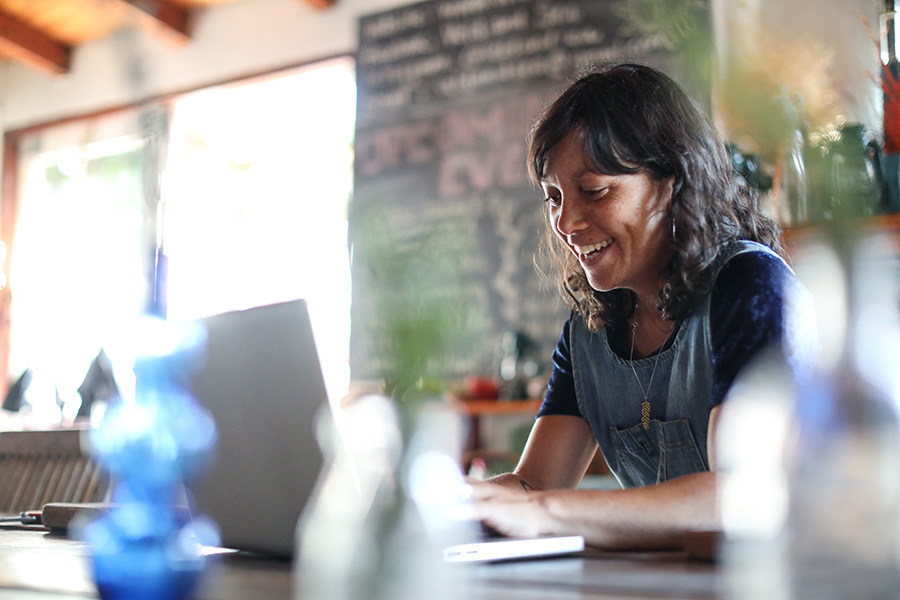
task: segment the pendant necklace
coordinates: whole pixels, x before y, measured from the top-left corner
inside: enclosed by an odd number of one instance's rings
[[[645,390],[633,364],[634,356],[634,349],[637,325],[637,320],[631,324],[633,330],[632,334],[631,349],[629,363],[643,395],[643,401],[641,404],[641,424],[645,430],[649,429],[650,415],[651,406],[649,400],[649,395],[652,387],[652,383],[663,347],[658,350],[647,388]],[[668,336],[662,346],[668,341]]]

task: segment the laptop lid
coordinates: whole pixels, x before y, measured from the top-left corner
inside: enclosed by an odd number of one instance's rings
[[[217,427],[216,459],[212,469],[190,484],[198,512],[212,518],[219,527],[223,546],[287,557],[294,552],[294,535],[299,516],[318,478],[323,459],[314,431],[316,414],[328,402],[305,301],[299,300],[217,315],[199,320],[206,328],[208,337],[205,364],[193,378],[193,392],[199,402],[211,412]]]

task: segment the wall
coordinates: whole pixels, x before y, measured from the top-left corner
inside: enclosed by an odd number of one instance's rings
[[[147,33],[121,34],[81,46],[74,53],[71,73],[61,76],[43,74],[18,64],[4,64],[0,70],[0,93],[2,129],[11,130],[68,116],[85,114],[135,101],[145,95],[154,95],[183,90],[353,51],[355,47],[357,17],[404,4],[402,0],[338,0],[335,7],[322,11],[314,9],[303,0],[238,0],[231,3],[209,7],[198,16],[193,37],[188,44],[180,48]],[[127,76],[129,65],[139,59],[146,74],[144,84],[136,87]]]

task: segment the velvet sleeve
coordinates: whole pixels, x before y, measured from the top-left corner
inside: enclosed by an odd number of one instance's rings
[[[569,343],[569,333],[573,316],[570,315],[564,326],[556,347],[553,354],[552,361],[553,366],[544,400],[536,417],[553,414],[560,415],[582,416],[577,404]]]
[[[781,344],[784,337],[784,319],[787,288],[794,277],[788,266],[778,258],[763,252],[747,252],[738,255],[729,261],[720,271],[711,293],[710,322],[713,374],[710,408],[721,403],[740,371],[764,348],[772,344]]]

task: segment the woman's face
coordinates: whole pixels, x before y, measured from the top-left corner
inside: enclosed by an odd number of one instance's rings
[[[591,286],[600,292],[626,287],[640,295],[657,296],[665,280],[664,271],[671,255],[671,224],[668,216],[672,193],[672,177],[659,182],[646,173],[615,175],[605,175],[598,172],[587,155],[580,130],[575,130],[550,150],[545,174],[541,181],[548,207],[551,228],[578,259]]]

